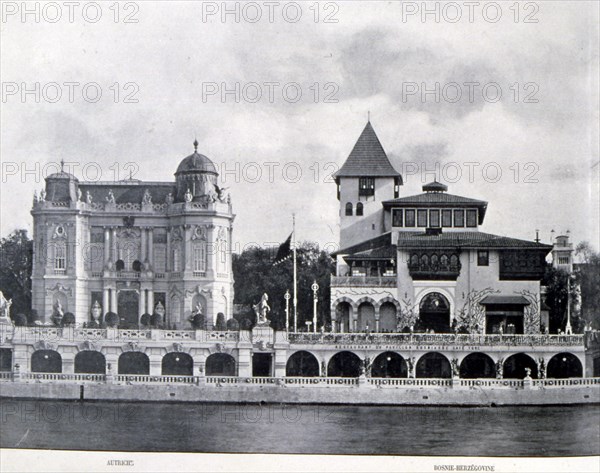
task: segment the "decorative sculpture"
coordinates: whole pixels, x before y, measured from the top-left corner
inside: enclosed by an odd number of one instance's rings
[[[459,377],[460,372],[458,360],[457,358],[453,358],[451,362],[452,374],[454,378]]]
[[[92,204],[92,196],[89,191],[86,191],[86,200],[88,204]]]
[[[191,193],[189,188],[185,191],[184,198],[185,202],[191,202],[193,197]]]
[[[98,323],[99,325],[102,312],[102,308],[98,302],[99,301],[94,301],[91,310],[92,319],[97,325]]]
[[[107,195],[106,200],[108,203],[115,203],[115,197],[112,191],[113,190],[109,190]]]
[[[46,200],[46,193],[44,189],[43,188],[40,192],[40,199],[38,199],[42,202]]]
[[[165,203],[169,204],[169,205],[173,203],[174,201],[174,199],[172,193],[168,193],[166,197],[165,198]]]
[[[57,325],[60,325],[64,315],[62,305],[59,299],[58,298],[53,306],[53,311],[52,318],[53,322]]]
[[[543,357],[540,357],[538,363],[539,378],[541,379],[545,379],[546,377],[546,366],[545,361]]]
[[[142,203],[145,204],[152,204],[152,197],[148,189],[146,189],[144,193]]]
[[[0,291],[0,318],[10,318],[10,308],[12,304],[12,297],[9,301],[4,297],[2,291]]]
[[[257,325],[268,325],[267,313],[271,310],[270,306],[268,304],[268,294],[264,293],[259,303],[253,306],[253,308],[257,317]]]
[[[224,203],[226,202],[229,195],[227,194],[226,196],[225,192],[228,188],[229,187],[224,187],[220,188],[218,185],[214,184],[214,186],[216,193],[216,197],[220,202]]]
[[[161,316],[161,319],[165,314],[165,309],[161,301],[157,301],[159,302],[155,305],[154,311],[157,315]]]
[[[82,192],[80,188],[78,188],[77,191],[78,197],[78,201],[82,201]]]
[[[496,363],[495,368],[496,366],[496,378],[498,379],[502,379],[503,377],[503,358],[500,358]]]

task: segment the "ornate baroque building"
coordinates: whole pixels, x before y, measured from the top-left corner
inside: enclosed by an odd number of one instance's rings
[[[188,319],[192,313],[203,312],[210,327],[214,323],[219,312],[231,318],[233,301],[233,280],[230,249],[234,217],[230,200],[217,185],[217,169],[211,160],[198,152],[196,141],[194,153],[182,160],[176,170],[174,182],[147,182],[131,179],[115,182],[81,182],[74,176],[63,171],[47,176],[45,189],[33,204],[35,255],[32,279],[33,307],[44,321],[48,321],[59,310],[74,313],[78,325],[91,322],[91,307],[98,303],[103,315],[110,311],[119,314],[121,327],[137,327],[143,314],[153,314],[157,308],[163,319],[162,324],[179,329],[190,328]]]

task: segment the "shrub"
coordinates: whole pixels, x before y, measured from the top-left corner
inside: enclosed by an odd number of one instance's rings
[[[251,328],[252,324],[251,320],[247,318],[243,318],[241,322],[241,326],[242,330],[248,330]]]
[[[196,314],[192,319],[191,323],[193,327],[197,330],[204,330],[206,327],[206,319],[204,315],[202,314]]]
[[[33,309],[30,313],[28,319],[28,323],[31,325],[33,325],[40,320],[37,310]]]
[[[151,317],[151,325],[156,328],[160,327],[162,324],[162,318],[160,314],[154,313]]]
[[[112,312],[107,312],[105,315],[105,321],[107,325],[111,327],[115,327],[117,326],[119,321],[119,317],[116,313]]]
[[[225,317],[223,313],[219,312],[217,315],[216,322],[216,330],[221,331],[222,331],[226,330],[226,326]]]
[[[149,326],[151,324],[151,320],[152,316],[150,314],[146,313],[145,313],[141,316],[140,321],[141,325],[145,326]]]
[[[24,314],[20,313],[18,313],[12,317],[13,321],[16,326],[27,326],[27,318]]]
[[[239,331],[240,326],[238,321],[236,319],[232,318],[232,319],[227,320],[226,326],[227,324],[227,330],[232,331]]]
[[[66,312],[63,316],[62,320],[62,324],[63,326],[67,326],[74,325],[76,320],[74,314],[70,312]]]

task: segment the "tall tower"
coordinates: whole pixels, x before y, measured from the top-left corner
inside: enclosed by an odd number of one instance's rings
[[[567,235],[558,235],[553,243],[552,256],[552,263],[555,268],[560,268],[565,270],[569,273],[572,273],[573,269],[573,244],[569,242],[569,236],[567,231]]]
[[[366,125],[348,157],[342,166],[334,175],[337,186],[337,194],[340,205],[340,248],[345,248],[380,235],[384,232],[384,214],[382,205],[383,201],[399,197],[399,188],[402,184],[402,175],[396,171],[390,162],[369,120]]]

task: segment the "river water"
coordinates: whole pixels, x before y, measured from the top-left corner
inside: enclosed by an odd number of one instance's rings
[[[187,404],[43,401],[0,399],[0,447],[46,449],[191,452],[362,454],[504,456],[559,456],[600,454],[600,406],[463,408],[449,407],[387,407],[339,406]]]

